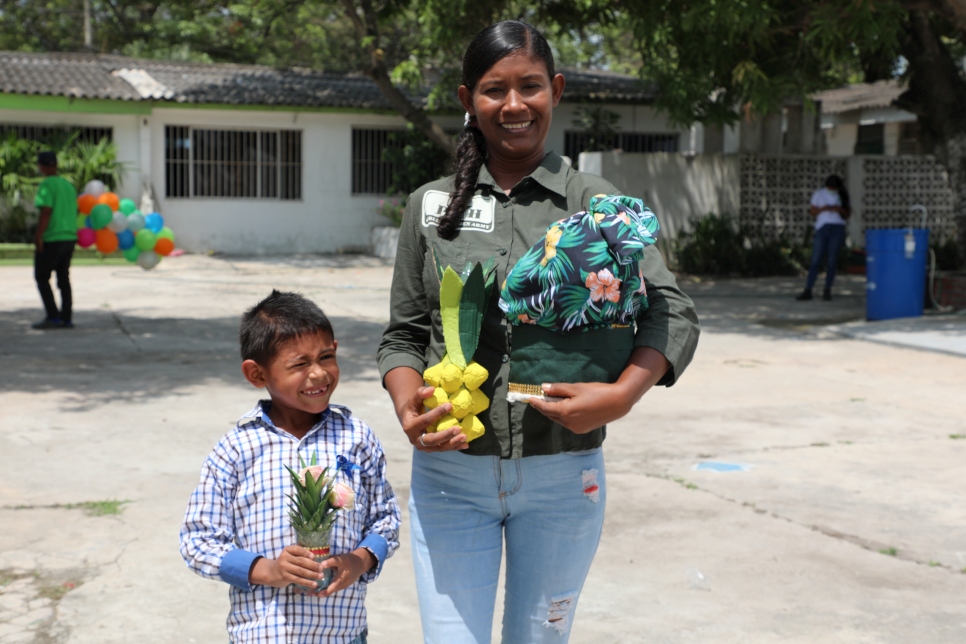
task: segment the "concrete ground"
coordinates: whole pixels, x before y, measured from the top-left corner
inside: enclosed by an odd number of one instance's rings
[[[863,280],[844,275],[833,302],[794,302],[798,279],[687,281],[682,285],[695,299],[704,329],[696,359],[676,387],[649,392],[629,416],[613,424],[605,445],[609,501],[603,538],[577,611],[571,642],[966,642],[966,421],[963,386],[966,381],[965,316],[929,317],[892,323],[864,323]],[[186,503],[208,450],[258,396],[239,374],[235,332],[239,314],[275,287],[301,291],[319,302],[333,319],[340,342],[341,383],[334,397],[372,425],[387,449],[390,479],[405,507],[411,453],[378,380],[373,354],[388,316],[389,265],[363,257],[244,260],[189,256],[168,259],[150,273],[135,267],[77,267],[73,272],[76,330],[36,332],[28,324],[42,317],[30,267],[0,267],[0,545],[0,643],[224,643],[227,588],[189,573],[177,551],[177,534]],[[405,518],[401,548],[369,593],[371,641],[404,644],[421,641]]]

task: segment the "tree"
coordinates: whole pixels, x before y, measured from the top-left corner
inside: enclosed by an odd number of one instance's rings
[[[705,123],[719,124],[736,122],[744,114],[774,112],[786,97],[807,97],[813,92],[855,81],[872,81],[899,75],[907,81],[909,90],[900,97],[899,106],[916,114],[927,144],[946,169],[954,195],[960,245],[966,245],[966,82],[961,62],[966,52],[966,2],[955,0],[626,0],[612,3],[616,19],[633,32],[642,58],[641,75],[658,82],[660,89],[657,105],[679,124]]]

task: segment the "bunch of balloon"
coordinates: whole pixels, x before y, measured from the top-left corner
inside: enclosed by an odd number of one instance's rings
[[[86,185],[82,194],[78,196],[78,244],[85,249],[93,245],[102,253],[108,254],[120,249],[127,260],[147,270],[153,269],[161,260],[175,249],[173,231],[165,226],[162,216],[157,213],[141,214],[133,200],[119,198],[115,193],[108,191],[102,181],[94,180]]]

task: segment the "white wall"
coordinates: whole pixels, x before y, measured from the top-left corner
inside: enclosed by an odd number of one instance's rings
[[[152,152],[152,181],[159,200],[159,210],[176,234],[179,246],[194,252],[212,250],[229,254],[285,255],[300,253],[326,253],[364,249],[367,245],[371,227],[388,223],[376,211],[381,195],[352,195],[351,135],[353,126],[370,128],[402,127],[403,118],[391,115],[312,112],[187,109],[154,109],[151,126]],[[209,127],[302,129],[302,198],[298,200],[235,198],[168,198],[164,196],[164,130],[166,125]],[[454,117],[445,127],[459,123],[461,119]]]
[[[823,129],[826,139],[826,154],[830,156],[853,156],[858,133],[858,124],[842,124],[837,126]]]
[[[679,150],[684,151],[688,149],[690,138],[690,130],[672,127],[668,125],[666,118],[649,106],[641,106],[610,104],[599,105],[608,110],[619,114],[621,118],[618,124],[620,133],[677,133],[683,136],[679,140]],[[573,123],[581,104],[562,102],[554,109],[551,126],[546,145],[547,149],[564,155],[565,131],[578,129]]]
[[[596,152],[580,154],[580,169],[603,177],[625,194],[643,199],[656,215],[661,226],[660,239],[672,239],[683,230],[688,229],[690,220],[710,213],[738,215],[740,204],[740,158],[736,155],[708,154],[692,156],[670,153],[648,153]]]
[[[136,199],[140,196],[141,154],[138,129],[141,117],[137,115],[123,114],[107,114],[48,112],[44,111],[0,109],[0,123],[9,124],[88,126],[93,127],[113,127],[112,137],[117,148],[118,160],[125,164],[125,174],[123,184],[116,190],[120,196]]]

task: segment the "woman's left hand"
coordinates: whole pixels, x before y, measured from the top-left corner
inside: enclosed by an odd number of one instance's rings
[[[559,383],[541,385],[546,396],[564,399],[555,401],[546,401],[535,397],[530,399],[530,405],[555,422],[578,434],[584,434],[622,417],[629,412],[635,401],[630,401],[628,396],[617,384],[595,383]]]
[[[536,398],[530,398],[530,405],[555,422],[578,434],[584,434],[626,415],[647,390],[657,383],[670,368],[670,364],[660,351],[647,347],[634,348],[631,357],[616,383],[611,384],[594,382],[588,383],[565,383],[543,384],[542,389],[547,396],[564,399],[555,401],[547,401]]]

